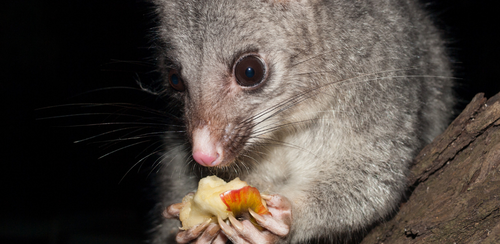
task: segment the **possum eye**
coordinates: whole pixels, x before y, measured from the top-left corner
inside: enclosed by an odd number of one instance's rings
[[[241,58],[236,62],[234,69],[234,74],[236,78],[237,83],[241,86],[246,87],[255,87],[262,83],[265,79],[266,73],[266,65],[259,56],[253,55],[248,55]]]
[[[177,71],[178,70],[171,70],[170,72],[169,70],[168,79],[169,83],[175,90],[180,91],[184,91],[185,89],[184,84]]]

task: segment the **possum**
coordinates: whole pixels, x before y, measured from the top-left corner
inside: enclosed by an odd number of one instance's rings
[[[406,0],[153,0],[156,18],[153,42],[157,51],[158,69],[162,76],[163,96],[170,100],[166,113],[179,114],[166,129],[164,139],[166,144],[156,181],[158,200],[154,213],[158,218],[151,236],[151,243],[284,243],[355,242],[360,240],[366,231],[395,212],[405,193],[409,165],[419,149],[444,130],[451,116],[454,103],[451,66],[441,34],[418,1]],[[244,217],[199,225],[186,230],[179,230],[178,214],[185,195],[196,190],[198,179],[209,175],[216,175],[226,180],[238,177],[263,192],[271,215],[260,215],[250,212],[262,228],[257,228]]]

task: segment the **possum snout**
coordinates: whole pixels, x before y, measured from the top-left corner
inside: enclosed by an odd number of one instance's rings
[[[213,122],[212,125],[208,124],[193,129],[191,134],[192,144],[193,159],[202,166],[209,167],[227,166],[234,162],[242,151],[249,138],[251,132],[251,128],[247,126],[235,126],[235,123],[230,123],[224,126],[214,128]]]
[[[203,166],[212,167],[220,165],[224,155],[222,146],[209,130],[208,126],[203,126],[205,127],[195,129],[192,134],[193,148],[193,159],[198,163]]]

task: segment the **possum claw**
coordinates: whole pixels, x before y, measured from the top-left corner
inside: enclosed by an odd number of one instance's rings
[[[252,216],[256,220],[258,224],[274,234],[281,237],[285,237],[289,233],[290,227],[292,221],[291,204],[288,199],[279,195],[272,195],[266,202],[269,208],[270,215],[259,215],[250,209],[249,211]]]
[[[196,226],[185,231],[180,231],[177,235],[175,240],[179,243],[188,243],[194,240],[203,235],[205,231],[210,224],[212,220],[208,220],[203,223]]]
[[[218,242],[216,241],[217,237],[221,236],[220,233],[220,229],[219,225],[215,224],[216,223],[211,223],[205,230],[198,238],[195,243],[197,244],[210,243],[223,243],[223,244],[227,241],[223,240],[221,240]]]
[[[249,243],[242,239],[241,237],[235,229],[227,224],[219,217],[218,218],[218,222],[221,229],[228,239],[232,241],[235,244],[244,244]]]
[[[170,219],[178,218],[179,216],[180,210],[184,207],[185,203],[177,203],[169,206],[164,210],[162,214],[165,218]]]
[[[258,224],[274,234],[281,237],[285,237],[289,232],[290,228],[289,224],[282,220],[276,219],[269,215],[259,215],[251,210],[250,209],[250,214],[255,218]]]

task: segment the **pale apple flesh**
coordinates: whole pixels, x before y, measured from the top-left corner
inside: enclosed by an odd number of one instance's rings
[[[181,230],[186,230],[207,221],[217,223],[217,216],[224,220],[228,218],[229,214],[236,216],[246,213],[250,209],[259,214],[269,214],[265,201],[261,197],[259,191],[255,188],[250,186],[245,182],[237,178],[227,183],[216,176],[209,176],[200,180],[197,192],[194,195],[190,194],[184,197],[182,201],[185,205],[180,212],[179,218],[182,223]]]

